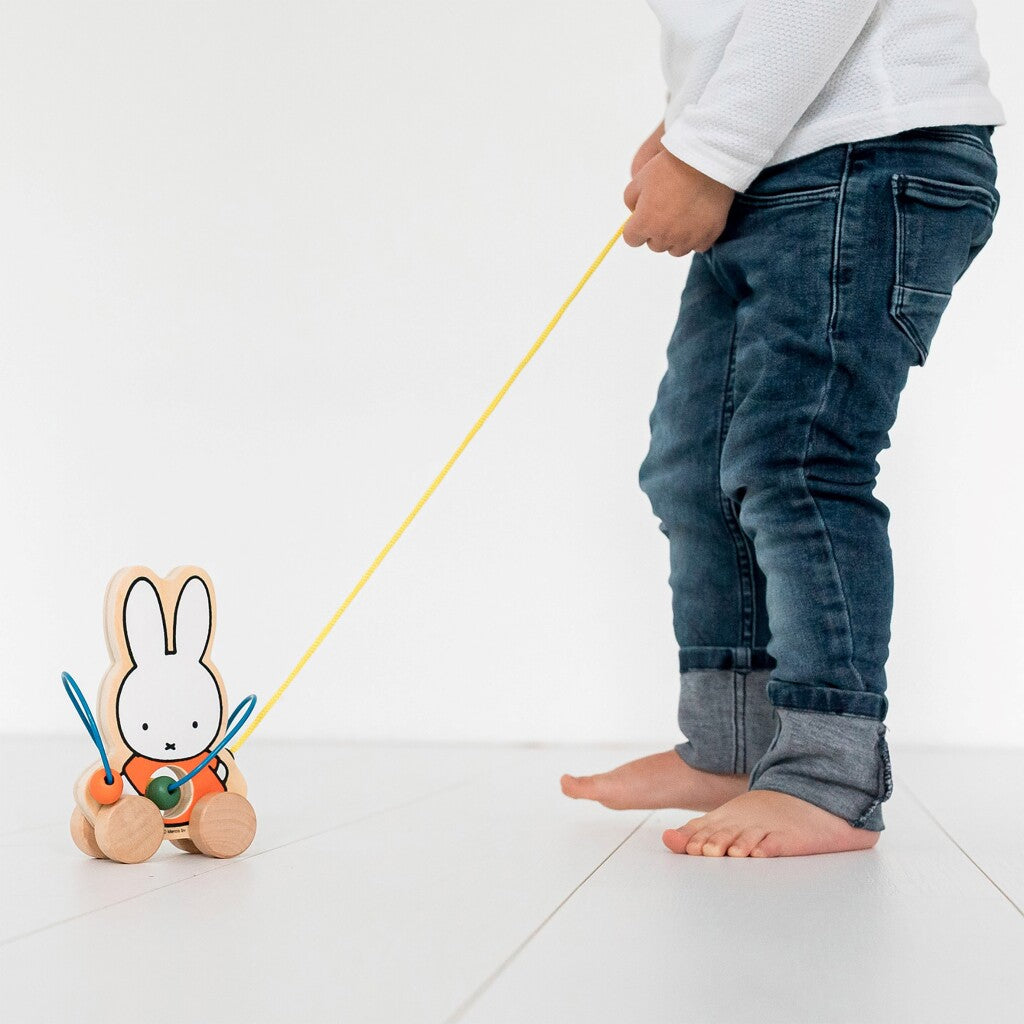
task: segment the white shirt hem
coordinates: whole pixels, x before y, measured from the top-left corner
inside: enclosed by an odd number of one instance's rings
[[[967,103],[960,99],[943,102],[933,100],[900,106],[886,111],[874,110],[837,119],[813,122],[805,128],[797,126],[763,167],[769,167],[831,146],[887,136],[915,128],[959,124],[1000,125],[1007,123],[1000,103],[989,95]],[[688,124],[678,122],[668,127],[662,142],[668,151],[697,170],[737,191],[745,190],[764,168],[718,150],[704,142]]]

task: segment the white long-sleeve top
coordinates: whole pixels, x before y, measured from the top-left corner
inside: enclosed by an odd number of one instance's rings
[[[910,128],[963,123],[994,125],[1006,123],[1002,107],[988,88],[988,69],[979,48],[973,3],[968,0],[647,0],[662,24],[662,64],[669,92],[663,143],[668,151],[710,177],[743,191],[763,168],[827,146],[893,134]]]

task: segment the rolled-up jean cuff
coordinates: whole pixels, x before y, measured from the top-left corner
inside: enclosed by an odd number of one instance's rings
[[[757,670],[775,668],[776,661],[764,648],[752,647],[726,647],[693,646],[679,648],[679,673],[700,669],[718,669]]]
[[[876,718],[849,714],[826,713],[776,706],[778,718],[774,739],[750,776],[750,789],[778,791],[798,797],[844,819],[852,826],[878,832],[884,828],[881,805],[892,793],[892,776],[884,724]]]
[[[859,716],[883,720],[887,714],[888,702],[884,695],[863,691],[840,690],[834,687],[792,683],[781,680],[772,680],[767,688],[769,698],[775,707],[798,710]]]
[[[716,670],[689,670],[680,674],[679,726],[687,740],[675,748],[681,758],[696,769],[717,774],[747,774],[768,748],[774,732],[774,710],[765,692],[770,670]]]

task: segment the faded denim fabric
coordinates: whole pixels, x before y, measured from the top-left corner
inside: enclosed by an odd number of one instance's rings
[[[688,740],[676,749],[688,763],[713,772],[751,772],[751,788],[791,792],[863,828],[883,829],[880,805],[891,793],[891,772],[885,739],[886,677],[893,585],[887,507],[872,492],[910,367],[924,364],[953,287],[989,238],[999,201],[990,127],[958,125],[914,130],[878,139],[839,145],[768,168],[734,202],[724,233],[708,252],[693,256],[651,423],[651,444],[639,480],[670,543],[670,581],[681,677],[680,726]]]
[[[688,739],[677,747],[677,752],[688,763],[702,770],[722,774],[748,774],[772,742],[774,729],[773,710],[766,689],[769,674],[767,670],[715,670],[694,669],[681,674],[679,726]]]

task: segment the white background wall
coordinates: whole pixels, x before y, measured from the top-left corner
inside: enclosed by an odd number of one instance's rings
[[[655,20],[641,0],[459,0],[443,4],[368,2],[30,3],[0,4],[0,538],[4,549],[0,610],[0,730],[79,732],[57,677],[67,667],[92,691],[106,664],[100,620],[104,584],[117,567],[139,560],[161,571],[190,560],[208,567],[219,589],[220,629],[215,650],[233,698],[273,691],[623,216],[620,198],[630,157],[663,109]],[[263,735],[492,740],[675,740],[675,665],[664,541],[635,480],[686,263],[620,246],[432,503],[264,727]],[[924,370],[913,370],[878,487],[891,512],[898,585],[890,673],[892,741],[1024,742],[1024,605],[1020,469],[1022,160],[1018,5],[980,0],[980,25],[994,83],[1013,123],[996,134],[1004,200],[994,240],[959,288]]]

